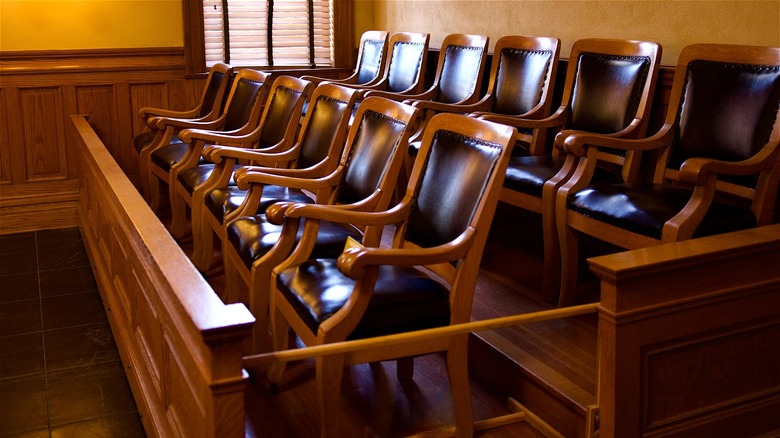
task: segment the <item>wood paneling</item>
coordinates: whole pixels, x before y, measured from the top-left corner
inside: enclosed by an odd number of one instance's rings
[[[77,226],[73,189],[73,182],[77,177],[75,162],[70,157],[66,127],[71,114],[85,114],[113,157],[128,174],[133,175],[137,168],[132,150],[132,137],[144,129],[136,113],[142,106],[158,106],[175,109],[188,109],[197,102],[203,79],[199,77],[184,78],[183,49],[151,48],[144,49],[57,51],[53,52],[6,52],[0,54],[0,73],[3,77],[0,88],[0,170],[0,234],[47,228]],[[52,207],[53,199],[64,200],[62,204]]]
[[[224,305],[173,240],[82,116],[73,116],[71,128],[74,145],[72,150],[79,164],[79,185],[82,193],[78,203],[79,222],[101,295],[148,436],[244,437],[244,378],[241,359],[241,345],[248,337],[254,319],[243,304]]]

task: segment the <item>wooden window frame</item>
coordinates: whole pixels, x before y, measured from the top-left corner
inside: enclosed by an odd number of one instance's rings
[[[203,12],[203,0],[183,0],[183,21],[185,64],[186,74],[199,74],[207,71],[205,55]],[[354,24],[354,0],[332,0],[333,5],[334,39],[333,43],[334,61],[334,68],[348,68],[352,67]],[[273,70],[272,66],[267,70]]]

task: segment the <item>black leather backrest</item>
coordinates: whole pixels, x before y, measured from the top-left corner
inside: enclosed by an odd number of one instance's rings
[[[344,204],[357,202],[371,195],[379,186],[394,153],[398,148],[406,123],[396,120],[374,111],[366,110],[361,120],[359,130],[352,145],[345,173],[338,190],[337,202]]]
[[[206,86],[206,90],[199,114],[199,117],[203,117],[209,114],[214,108],[216,98],[220,87],[225,79],[225,75],[221,72],[216,72],[216,71],[211,74],[211,78]]]
[[[396,42],[392,52],[392,56],[389,60],[390,64],[388,74],[388,78],[387,91],[396,92],[404,91],[414,85],[419,75],[420,69],[422,68],[421,61],[426,46],[422,43],[416,43]]]
[[[301,150],[296,165],[297,169],[307,168],[316,164],[326,158],[334,137],[338,129],[342,116],[347,110],[347,102],[320,95],[307,111],[311,111],[310,120],[301,140]]]
[[[301,96],[301,92],[285,87],[279,87],[274,87],[272,96],[270,102],[265,110],[265,118],[263,124],[258,147],[263,148],[272,146],[280,142],[292,117],[299,117],[299,114],[292,114]]]
[[[552,51],[534,51],[509,48],[505,48],[501,51],[494,93],[495,97],[493,103],[492,112],[509,115],[516,115],[523,114],[531,110],[540,102],[549,65],[552,60],[553,55]]]
[[[444,56],[445,56],[439,83],[438,95],[434,100],[444,103],[450,103],[459,102],[469,97],[474,93],[478,77],[482,74],[481,63],[483,48],[479,47],[459,46],[451,45],[446,47]]]
[[[492,172],[496,165],[502,150],[500,146],[444,130],[440,130],[435,135],[430,153],[427,158],[426,167],[408,223],[406,239],[423,247],[431,247],[451,241],[465,230],[471,221]]]
[[[651,61],[646,57],[632,57],[590,53],[582,53],[578,60],[577,72],[571,102],[571,115],[568,128],[603,134],[618,132],[627,127],[635,117],[641,97],[642,90],[647,79]]]
[[[235,92],[227,110],[226,118],[223,130],[228,131],[238,129],[246,124],[251,113],[254,104],[259,97],[259,92],[263,84],[262,82],[253,81],[243,78],[241,78],[236,86]]]
[[[737,64],[700,60],[690,62],[686,75],[686,80],[677,117],[678,130],[670,154],[670,167],[678,168],[686,158],[703,157],[729,161],[744,160],[754,155],[769,140],[773,125],[780,109],[780,67]]]
[[[380,72],[379,69],[383,54],[385,42],[384,40],[366,40],[363,45],[360,65],[358,67],[358,73],[357,84],[364,84],[376,78]]]

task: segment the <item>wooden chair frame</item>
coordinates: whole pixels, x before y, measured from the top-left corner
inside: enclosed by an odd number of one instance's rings
[[[309,227],[321,220],[381,228],[388,225],[396,225],[393,248],[378,248],[369,240],[359,247],[347,249],[338,259],[339,270],[356,280],[353,296],[342,309],[321,324],[317,333],[312,332],[276,288],[276,276],[286,269],[295,267],[308,259],[311,246],[304,237],[288,259],[274,269],[271,281],[272,329],[275,350],[287,349],[288,327],[292,328],[307,346],[343,341],[358,324],[371,298],[379,265],[424,265],[450,285],[451,324],[456,324],[469,321],[476,278],[489,227],[498,201],[498,193],[508,164],[509,150],[515,139],[515,131],[508,127],[453,114],[441,114],[432,118],[423,136],[420,157],[427,157],[435,134],[442,129],[499,146],[502,151],[490,176],[469,227],[455,239],[445,244],[429,248],[421,248],[404,240],[407,220],[426,166],[425,158],[417,161],[402,201],[390,210],[377,213],[355,212],[328,206],[295,204],[286,207],[283,214],[286,221],[298,221],[305,218],[305,227]],[[316,368],[323,436],[338,436],[338,397],[343,367],[350,364],[404,358],[399,367],[402,378],[411,379],[411,356],[446,350],[448,368],[456,410],[456,435],[471,436],[473,427],[467,365],[467,334],[388,349],[381,348],[350,354],[316,358]],[[276,385],[281,379],[285,364],[277,363],[269,371],[269,380]]]
[[[346,85],[369,86],[381,80],[383,72],[387,63],[388,41],[389,32],[383,31],[371,30],[363,33],[360,40],[357,58],[353,74],[343,79],[331,79],[313,76],[301,76],[302,79],[318,84],[325,81],[341,85]],[[361,83],[359,81],[366,45],[369,43],[381,42],[383,42],[382,52],[380,56],[380,61],[377,67],[376,74],[372,79],[367,82]]]

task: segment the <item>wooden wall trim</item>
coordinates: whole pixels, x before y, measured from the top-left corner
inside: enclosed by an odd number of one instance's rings
[[[11,77],[18,75],[42,74],[59,73],[72,73],[106,71],[114,72],[131,70],[136,71],[155,71],[175,69],[184,74],[184,48],[171,48],[103,49],[44,51],[0,52],[0,75]]]
[[[74,152],[78,159],[80,195],[78,208],[82,233],[103,301],[147,434],[151,436],[244,437],[244,376],[241,359],[241,344],[249,335],[254,318],[243,304],[224,304],[197,271],[150,209],[83,116],[72,116],[70,127]]]
[[[601,279],[601,301],[599,313],[599,402],[602,437],[645,436],[773,436],[780,433],[780,372],[780,282],[780,224],[745,231],[657,246],[590,259],[591,267]]]

